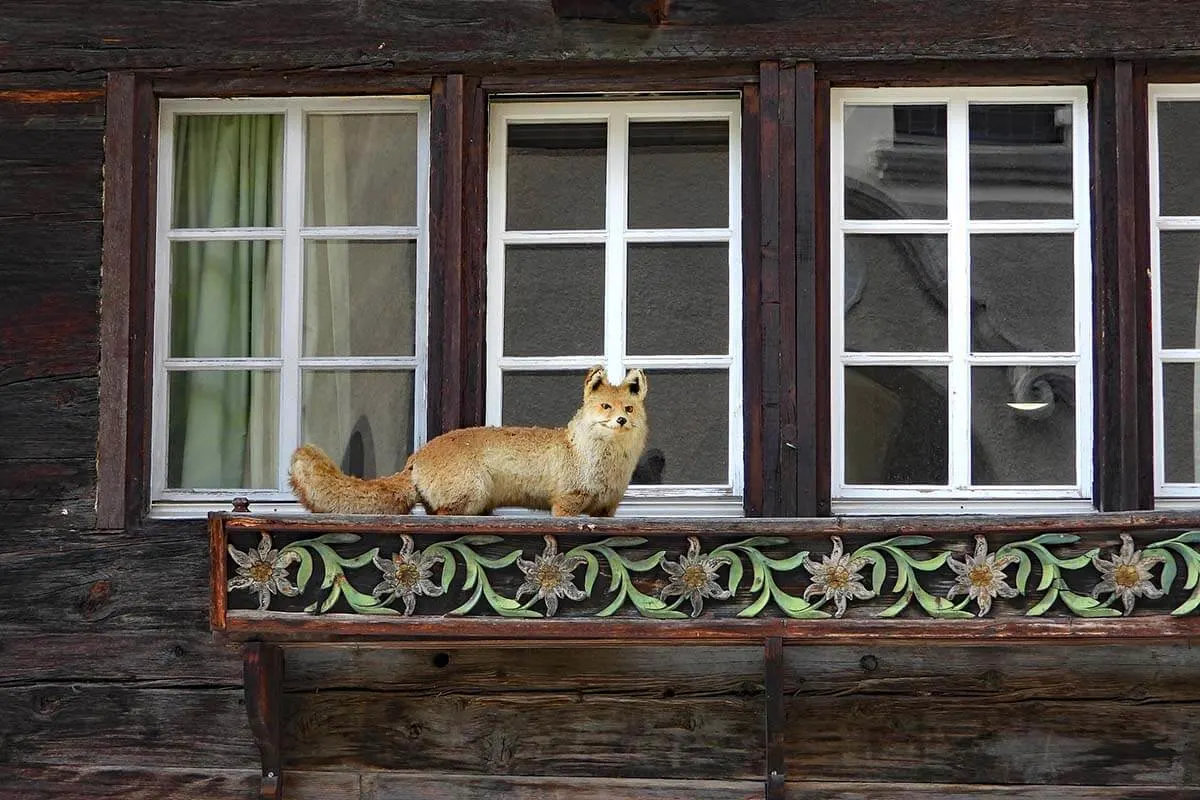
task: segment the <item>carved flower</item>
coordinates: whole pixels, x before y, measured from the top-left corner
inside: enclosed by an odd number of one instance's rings
[[[989,612],[992,601],[995,597],[1011,598],[1018,594],[1017,590],[1006,583],[1005,568],[1018,560],[1016,555],[1008,555],[997,559],[995,553],[988,553],[986,538],[981,535],[975,535],[976,546],[974,556],[966,555],[962,562],[950,559],[946,562],[956,574],[956,581],[950,588],[947,594],[947,599],[952,599],[957,595],[965,592],[969,599],[974,599],[978,605],[978,617],[984,616]]]
[[[844,555],[842,542],[839,536],[832,536],[833,547],[829,556],[822,556],[822,563],[818,564],[806,557],[803,563],[804,567],[812,576],[812,582],[806,589],[803,596],[806,600],[814,595],[821,595],[827,600],[834,600],[836,607],[835,617],[840,617],[844,614],[849,599],[871,599],[875,593],[863,585],[862,578],[858,573],[868,561],[863,558],[851,559],[848,554]]]
[[[1122,543],[1119,553],[1109,561],[1094,555],[1091,562],[1100,573],[1102,579],[1092,591],[1092,597],[1097,599],[1100,594],[1108,593],[1122,600],[1125,615],[1130,614],[1134,607],[1136,597],[1144,596],[1151,599],[1161,598],[1165,592],[1152,584],[1150,568],[1166,560],[1160,556],[1148,556],[1134,549],[1132,538],[1127,534],[1120,534]]]
[[[721,589],[716,580],[718,568],[726,562],[722,559],[700,555],[700,543],[696,537],[688,537],[689,547],[687,555],[680,557],[678,564],[665,561],[661,564],[671,578],[667,585],[660,591],[660,598],[664,599],[678,595],[689,599],[692,607],[691,617],[696,617],[702,612],[703,598],[728,599],[731,595],[731,591]]]
[[[544,600],[547,617],[552,616],[556,613],[559,598],[566,597],[572,600],[582,600],[587,595],[573,584],[573,570],[585,561],[583,557],[558,554],[555,538],[547,534],[544,538],[546,545],[544,552],[532,561],[517,559],[517,565],[524,574],[526,580],[517,590],[516,599],[520,599],[524,594],[536,592],[535,600]]]
[[[238,566],[236,575],[227,581],[227,590],[246,589],[259,595],[259,611],[267,611],[271,595],[277,593],[291,598],[299,594],[298,588],[291,583],[287,575],[287,567],[301,558],[295,551],[280,552],[272,547],[270,535],[262,532],[258,549],[249,548],[244,554],[231,544],[227,546],[228,552]]]
[[[373,589],[373,596],[378,598],[383,596],[398,597],[403,599],[406,617],[414,612],[417,595],[433,597],[442,595],[444,590],[429,580],[433,566],[445,559],[439,553],[429,557],[422,551],[414,551],[414,543],[411,536],[401,534],[402,546],[400,551],[393,553],[389,559],[382,559],[377,555],[373,556],[373,561],[383,574],[383,580]]]

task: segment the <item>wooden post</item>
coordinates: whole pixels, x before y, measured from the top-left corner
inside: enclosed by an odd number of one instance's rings
[[[785,800],[784,732],[783,677],[783,646],[781,637],[770,637],[765,639],[764,665],[765,675],[765,796],[767,800]]]
[[[284,668],[283,652],[281,646],[260,642],[249,642],[243,650],[244,684],[245,700],[250,726],[261,755],[262,782],[259,795],[262,800],[282,800],[283,791],[281,744],[282,688]]]

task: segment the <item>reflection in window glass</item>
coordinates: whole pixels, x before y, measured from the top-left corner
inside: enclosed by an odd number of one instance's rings
[[[636,228],[727,227],[728,221],[729,125],[723,121],[697,121],[693,122],[631,122],[629,128],[629,227]]]
[[[715,354],[729,352],[728,300],[729,296],[728,246],[724,244],[654,244],[650,245],[630,245],[628,252],[628,315],[627,352],[637,354]]]
[[[400,472],[413,448],[414,394],[414,377],[413,372],[353,370],[305,370],[302,381],[302,440],[320,446],[348,474],[367,478]]]
[[[1074,243],[1072,234],[976,234],[971,237],[971,325],[972,349],[976,352],[1068,352],[1074,350]]]
[[[1160,213],[1165,216],[1200,216],[1200,149],[1196,145],[1197,131],[1200,131],[1200,102],[1193,100],[1156,102],[1159,157],[1159,187]]]
[[[1072,176],[1072,107],[1068,105],[1044,104],[972,104],[969,111],[970,129],[970,180],[971,216],[975,219],[1069,219],[1073,217]]]
[[[982,485],[1071,485],[1075,483],[1075,375],[1071,367],[989,366],[972,368],[972,483]]]
[[[303,354],[307,356],[391,356],[413,355],[415,346],[415,308],[417,253],[414,242],[326,241],[308,241],[305,245],[304,315]]]
[[[943,368],[896,366],[871,366],[845,368],[845,421],[844,438],[846,483],[853,484],[898,485],[945,485],[948,481],[948,460],[947,371]]]
[[[845,310],[845,349],[849,352],[944,351],[947,347],[946,291],[947,248],[945,235],[906,236],[900,235],[847,235],[844,240]]]
[[[274,227],[281,224],[282,210],[283,116],[277,115],[244,114],[234,115],[184,115],[177,116],[174,134],[173,195],[172,226],[176,228],[213,228]]]
[[[310,226],[411,226],[417,224],[417,118],[415,114],[312,114],[307,119],[305,221]]]
[[[508,146],[506,172],[507,230],[538,230],[603,229],[605,224],[607,124],[603,123],[579,123],[515,124],[508,125]]]
[[[604,314],[604,245],[551,245],[513,245],[506,248],[504,278],[506,312],[504,316],[504,353],[510,356],[588,355],[598,356],[603,352]]]
[[[847,219],[945,219],[947,215],[946,152],[946,105],[846,105],[844,124],[845,194],[845,215]]]

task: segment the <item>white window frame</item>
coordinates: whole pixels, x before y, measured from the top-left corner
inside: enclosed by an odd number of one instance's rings
[[[693,485],[631,486],[617,511],[617,516],[741,516],[743,484],[741,192],[741,106],[739,98],[690,98],[634,100],[510,101],[499,99],[491,104],[489,137],[486,420],[489,425],[502,424],[502,377],[505,372],[551,370],[581,375],[598,361],[606,364],[608,375],[617,380],[631,367],[647,369],[652,388],[655,370],[719,370],[728,374],[728,480],[725,484]],[[728,353],[723,355],[626,355],[626,318],[627,248],[630,243],[726,243],[729,248],[729,288]],[[503,355],[505,245],[512,244],[604,244],[605,252],[604,352],[593,356],[515,357]],[[630,229],[627,217],[628,129],[629,121],[690,121],[727,121],[729,125],[728,226],[715,228]],[[607,124],[606,224],[604,229],[559,231],[506,231],[507,131],[509,122],[532,123],[590,122]],[[653,422],[653,388],[648,401]]]
[[[831,92],[831,455],[832,508],[835,514],[993,512],[1092,511],[1093,457],[1092,278],[1088,116],[1086,86],[1063,87],[971,87],[836,89]],[[1074,367],[1075,381],[1076,482],[1072,485],[1003,487],[971,485],[971,371],[972,366],[1049,365]],[[1071,233],[1074,237],[1074,351],[1061,353],[971,353],[970,348],[970,235],[984,233]],[[844,368],[848,365],[938,366],[948,369],[949,477],[948,485],[853,485],[845,483],[844,425]],[[844,235],[860,233],[883,234],[939,234],[947,237],[947,353],[847,353],[844,349]],[[1060,220],[970,220],[969,215],[969,105],[973,103],[1068,104],[1072,106],[1073,218]],[[947,105],[947,219],[941,220],[849,220],[845,218],[844,114],[846,105],[889,105],[893,104],[943,104]]]
[[[1158,121],[1158,102],[1163,101],[1192,101],[1200,103],[1200,84],[1152,84],[1148,86],[1149,198],[1151,241],[1151,269],[1153,360],[1154,468],[1155,508],[1195,508],[1200,501],[1200,482],[1185,483],[1181,482],[1167,483],[1165,476],[1165,413],[1163,367],[1164,363],[1191,363],[1200,367],[1200,348],[1182,349],[1164,347],[1162,338],[1161,301],[1161,264],[1160,241],[1162,231],[1200,231],[1200,216],[1166,216],[1161,213],[1160,155]]]
[[[428,97],[381,97],[168,99],[161,101],[158,132],[151,464],[151,517],[195,517],[213,510],[229,510],[233,496],[247,497],[255,511],[266,513],[297,513],[303,511],[286,485],[291,453],[301,442],[301,369],[403,370],[414,374],[414,447],[419,447],[426,439],[428,344],[430,113]],[[167,489],[167,452],[168,372],[195,368],[279,371],[278,487],[274,489]],[[416,243],[415,332],[414,355],[401,357],[307,357],[302,355],[304,243],[321,240],[404,241]],[[175,241],[268,240],[282,243],[280,346],[278,358],[173,358],[168,353],[170,323],[170,248]],[[417,115],[417,224],[410,226],[305,226],[304,217],[306,115],[355,113],[400,113]],[[179,115],[274,114],[283,115],[282,216],[280,227],[213,228],[191,229],[172,227],[172,209],[175,123]]]

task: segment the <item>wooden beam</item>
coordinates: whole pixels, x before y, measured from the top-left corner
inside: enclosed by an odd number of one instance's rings
[[[784,800],[786,792],[786,774],[784,762],[785,743],[784,671],[783,644],[781,637],[770,637],[765,640],[764,654],[765,690],[765,797],[769,800]]]
[[[251,642],[244,645],[243,656],[245,704],[250,726],[261,755],[261,781],[259,797],[263,800],[283,800],[282,754],[281,750],[282,688],[284,665],[283,649],[277,645],[260,642]]]
[[[751,518],[764,515],[765,443],[763,427],[762,307],[761,303],[762,287],[760,169],[760,88],[756,85],[746,85],[742,93],[742,158],[743,336],[744,476],[744,513]]]

